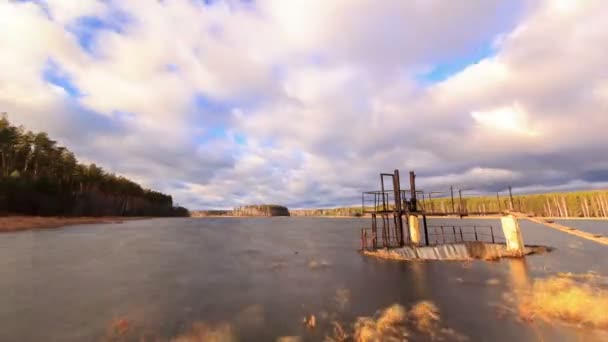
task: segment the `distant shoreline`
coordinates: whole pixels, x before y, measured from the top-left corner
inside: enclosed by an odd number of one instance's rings
[[[122,223],[125,221],[146,219],[149,217],[121,217],[117,216],[99,217],[60,217],[54,216],[50,217],[13,215],[11,216],[0,216],[0,233],[42,229],[50,229],[66,227],[67,226],[91,224],[117,224]]]
[[[96,217],[59,217],[55,216],[51,217],[14,215],[8,216],[0,216],[0,233],[32,230],[61,228],[66,226],[81,225],[106,224],[119,224],[127,221],[149,219],[154,217],[122,217],[118,216]],[[608,221],[608,218],[600,218],[594,217],[590,218],[574,217],[534,217],[538,220],[578,220],[601,221]],[[210,215],[206,216],[190,217],[195,219],[214,218],[259,218],[282,217],[289,217],[287,216],[245,216],[223,215]],[[371,216],[320,216],[288,216],[295,218],[316,218],[339,219],[369,219]],[[487,216],[465,216],[461,219],[499,219],[501,216],[493,215]],[[428,216],[429,219],[456,219],[461,218],[458,216]]]
[[[322,218],[345,219],[368,219],[372,217],[370,215],[360,216],[349,216],[327,215],[293,215],[289,216],[284,216],[282,217],[302,218]],[[472,216],[447,215],[443,216],[428,215],[427,219],[500,219],[501,215]],[[608,221],[608,218],[604,217],[550,217],[534,216],[534,218],[544,220],[578,220],[601,221]],[[245,218],[276,217],[281,217],[283,216],[246,216],[224,215],[207,215],[205,216],[194,216],[190,218],[197,218],[195,219],[204,218]]]

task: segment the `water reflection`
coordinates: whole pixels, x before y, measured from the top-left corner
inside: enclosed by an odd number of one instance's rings
[[[428,287],[425,271],[425,266],[423,262],[417,261],[409,262],[408,264],[412,272],[412,276],[411,283],[414,290],[418,298],[430,298],[429,289],[429,285]]]
[[[508,263],[509,269],[510,280],[512,285],[512,288],[518,291],[525,291],[530,287],[531,283],[530,276],[530,272],[527,260],[524,258],[519,259],[508,259],[504,261]]]

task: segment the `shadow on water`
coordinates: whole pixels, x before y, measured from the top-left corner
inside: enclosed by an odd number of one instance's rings
[[[127,222],[122,225],[101,225],[85,229],[72,227],[56,230],[0,234],[0,340],[36,341],[41,340],[78,341],[87,340],[163,340],[194,341],[219,336],[246,341],[273,341],[280,337],[314,341],[329,338],[336,340],[382,334],[406,334],[412,338],[455,340],[536,341],[540,336],[547,340],[601,340],[593,330],[525,321],[505,301],[505,294],[523,293],[515,290],[530,288],[537,277],[545,277],[560,271],[582,273],[591,269],[606,275],[606,266],[586,255],[606,257],[608,249],[588,249],[583,242],[583,251],[567,246],[579,241],[570,237],[564,238],[543,227],[523,226],[524,238],[535,244],[539,238],[557,250],[550,254],[495,262],[403,262],[368,258],[357,253],[360,220],[303,218],[208,218],[204,219],[161,219]]]

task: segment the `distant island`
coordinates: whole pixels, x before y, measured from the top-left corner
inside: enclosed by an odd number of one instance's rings
[[[231,217],[229,216],[238,217],[262,217],[285,216],[290,216],[290,212],[288,208],[280,205],[266,204],[261,204],[259,205],[250,205],[237,207],[231,210],[208,210],[190,211],[191,217],[211,217],[222,216]]]

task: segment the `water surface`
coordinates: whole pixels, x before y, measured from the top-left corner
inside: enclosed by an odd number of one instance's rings
[[[498,314],[504,294],[535,279],[558,271],[583,272],[593,270],[608,275],[608,248],[527,221],[522,224],[526,243],[548,244],[557,248],[555,252],[520,260],[504,260],[500,262],[404,262],[379,260],[359,255],[359,228],[369,225],[365,219],[277,218],[258,218],[159,219],[0,234],[0,341],[100,341],[107,337],[109,326],[118,319],[129,320],[132,334],[122,336],[136,341],[141,336],[166,340],[187,331],[193,323],[230,324],[240,339],[247,341],[272,341],[281,336],[302,336],[303,340],[318,341],[331,331],[330,319],[349,325],[358,317],[373,315],[376,310],[398,303],[408,307],[422,300],[430,300],[438,306],[441,314],[441,325],[465,335],[472,341],[537,341],[539,332],[545,340],[601,340],[595,333],[559,325],[543,327],[541,331],[509,315]],[[302,323],[302,318],[312,314],[318,317],[316,329],[308,329]],[[499,228],[498,220],[484,222]],[[460,224],[471,224],[460,220],[450,220]]]

